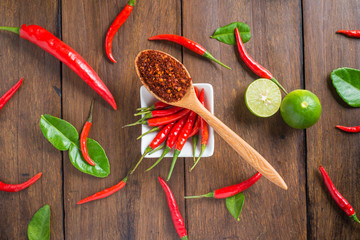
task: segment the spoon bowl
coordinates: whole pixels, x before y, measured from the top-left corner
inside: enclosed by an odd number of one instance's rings
[[[285,182],[275,169],[271,166],[269,162],[262,157],[259,153],[221,121],[208,111],[200,102],[197,97],[191,80],[189,86],[184,95],[180,100],[172,102],[166,101],[155,93],[151,89],[142,77],[138,68],[138,61],[140,56],[150,51],[154,51],[160,54],[163,54],[175,60],[182,67],[189,78],[191,79],[191,76],[183,64],[171,55],[161,51],[153,50],[144,50],[137,55],[135,59],[136,72],[142,83],[145,87],[153,96],[159,100],[171,105],[186,108],[192,110],[204,119],[243,159],[258,171],[266,178],[283,189],[287,190],[287,186]]]

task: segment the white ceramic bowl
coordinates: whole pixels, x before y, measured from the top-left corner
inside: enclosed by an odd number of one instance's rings
[[[203,83],[194,84],[200,91],[204,88],[205,94],[206,108],[212,113],[214,113],[214,101],[213,88],[211,84]],[[153,105],[157,101],[147,90],[143,85],[140,89],[140,93],[141,107],[145,107]],[[213,155],[214,151],[214,133],[213,129],[209,126],[209,138],[207,146],[204,152],[202,157],[208,157]],[[180,157],[193,157],[192,139],[188,139],[183,148],[179,156]],[[154,132],[144,136],[141,140],[141,154],[143,154],[146,148],[151,142],[158,132]],[[145,158],[157,158],[161,156],[163,150],[161,150],[149,155],[145,156]],[[195,155],[198,156],[201,148],[200,136],[196,149]],[[150,130],[152,128],[146,125],[142,125],[142,134]],[[173,157],[173,150],[172,150],[164,157]]]

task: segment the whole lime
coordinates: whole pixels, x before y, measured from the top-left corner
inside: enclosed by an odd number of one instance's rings
[[[321,104],[317,96],[313,93],[307,90],[298,89],[291,92],[284,98],[280,107],[281,116],[286,123],[290,126],[294,128],[300,129],[304,129],[309,127],[313,125],[319,120],[321,113]]]

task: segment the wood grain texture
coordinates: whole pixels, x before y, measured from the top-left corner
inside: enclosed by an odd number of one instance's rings
[[[0,26],[19,26],[23,24],[39,24],[59,37],[61,28],[63,40],[81,54],[97,72],[114,96],[119,108],[116,112],[70,69],[33,44],[12,33],[0,31],[0,96],[24,76],[24,82],[20,89],[0,112],[0,152],[1,158],[0,181],[20,184],[42,170],[43,176],[36,184],[19,193],[0,192],[0,239],[26,239],[27,226],[33,214],[46,203],[51,206],[51,239],[179,239],[172,224],[164,193],[156,176],[166,177],[172,161],[168,157],[149,173],[143,173],[156,159],[146,159],[121,191],[108,198],[78,206],[77,202],[81,199],[119,182],[140,155],[140,142],[134,140],[140,133],[140,127],[121,129],[123,125],[137,120],[132,114],[140,104],[139,95],[140,81],[136,75],[133,62],[138,52],[145,49],[156,49],[164,51],[183,61],[195,83],[205,82],[213,84],[215,97],[215,115],[252,146],[272,164],[288,184],[288,191],[284,191],[263,179],[244,192],[246,199],[239,223],[227,212],[224,200],[206,199],[183,200],[183,196],[201,194],[245,180],[255,173],[251,166],[240,160],[235,151],[217,135],[215,140],[216,150],[213,157],[203,159],[191,174],[192,159],[179,159],[169,183],[185,221],[190,239],[359,239],[360,229],[339,209],[326,190],[318,170],[319,165],[323,165],[341,193],[359,212],[360,190],[356,180],[360,178],[359,143],[360,135],[343,133],[334,128],[335,124],[358,125],[360,121],[359,110],[347,107],[338,96],[330,82],[330,72],[339,67],[360,68],[360,40],[334,34],[339,29],[355,29],[360,27],[359,13],[360,4],[357,0],[331,1],[240,0],[204,1],[176,0],[137,1],[133,12],[114,38],[113,53],[119,63],[113,65],[105,56],[104,41],[106,32],[111,23],[128,1],[110,0],[100,1],[80,0],[41,0],[25,1],[3,0],[0,4]],[[257,78],[243,63],[236,51],[236,47],[224,44],[210,38],[216,28],[235,21],[243,21],[251,27],[252,39],[244,45],[250,55],[269,70],[289,92],[302,86],[318,95],[324,109],[319,123],[305,131],[291,129],[282,120],[279,113],[268,119],[257,118],[248,111],[244,102],[244,95],[247,85]],[[39,125],[40,115],[46,113],[63,118],[76,126],[79,132],[85,122],[92,97],[96,99],[92,128],[89,136],[99,142],[105,149],[111,165],[111,174],[103,180],[77,171],[70,162],[67,153],[61,154],[42,135]],[[215,57],[231,67],[230,71],[173,43],[147,40],[150,36],[168,33],[182,35],[200,43]],[[61,97],[54,89],[60,89]]]
[[[338,124],[352,126],[359,125],[360,120],[359,109],[350,108],[340,99],[331,83],[330,74],[336,68],[343,67],[360,68],[360,59],[359,55],[360,45],[359,39],[351,39],[335,33],[339,29],[359,29],[360,23],[359,14],[360,2],[355,0],[335,1],[312,1],[304,0],[304,6],[305,84],[307,89],[317,94],[322,104],[322,115],[318,124],[307,130],[308,162],[307,166],[308,176],[309,208],[309,239],[360,239],[360,229],[358,224],[352,222],[332,199],[323,183],[318,167],[322,164],[337,188],[356,210],[359,211],[360,191],[358,180],[360,176],[360,163],[359,159],[360,151],[358,146],[360,138],[359,134],[346,134],[334,128]]]
[[[123,178],[133,162],[137,161],[140,156],[140,141],[136,141],[136,136],[140,135],[140,126],[124,129],[120,127],[137,119],[133,115],[136,108],[140,106],[139,95],[140,82],[135,73],[134,59],[139,51],[149,48],[164,50],[181,59],[181,48],[172,44],[157,42],[149,42],[147,38],[158,33],[167,32],[181,34],[180,1],[137,1],[131,15],[115,36],[112,51],[118,63],[112,65],[105,55],[104,48],[104,38],[110,24],[128,1],[63,1],[63,39],[82,55],[97,72],[112,93],[119,107],[118,111],[113,110],[80,79],[66,67],[63,68],[63,100],[64,118],[74,124],[77,129],[81,129],[86,119],[91,98],[95,97],[96,101],[94,109],[93,125],[89,137],[98,140],[105,150],[109,158],[111,166],[111,175],[105,179],[99,179],[81,173],[74,168],[66,156],[64,161],[65,181],[65,206],[66,212],[65,227],[66,239],[178,239],[174,228],[166,223],[172,222],[166,203],[165,195],[157,180],[157,176],[165,177],[170,166],[169,159],[164,160],[160,166],[149,173],[144,173],[145,169],[150,166],[150,159],[146,159],[133,175],[129,177],[128,185],[119,192],[106,199],[78,206],[75,202],[98,191],[115,184]],[[180,199],[184,194],[184,169],[180,160],[174,172],[173,177],[169,183],[176,198]],[[185,213],[185,201],[179,201],[181,212]]]
[[[215,115],[263,155],[279,172],[289,186],[289,190],[285,191],[262,179],[250,189],[245,192],[245,204],[239,223],[227,212],[224,200],[204,199],[195,200],[191,199],[186,201],[189,236],[194,239],[306,239],[306,202],[304,164],[304,140],[302,131],[292,130],[284,124],[279,114],[267,119],[257,118],[248,111],[243,100],[246,87],[254,80],[258,78],[244,65],[236,52],[236,47],[227,45],[209,38],[217,28],[235,21],[245,22],[251,27],[252,39],[244,45],[251,56],[269,69],[288,90],[301,87],[301,30],[300,3],[295,1],[190,1],[183,0],[183,35],[199,42],[218,59],[231,67],[230,71],[199,57],[184,49],[184,63],[193,78],[193,82],[209,82],[214,86],[215,102]],[[217,135],[215,139],[216,150],[213,157],[202,160],[194,171],[186,174],[186,195],[203,194],[212,190],[242,181],[252,176],[254,170],[243,161],[239,161],[236,153]],[[189,158],[185,168],[190,168],[191,163]]]
[[[43,172],[42,177],[34,185],[23,191],[16,193],[10,193],[0,192],[0,239],[27,239],[27,226],[34,213],[45,204],[49,204],[51,209],[51,239],[63,239],[62,171],[62,160],[61,153],[54,148],[43,136],[39,126],[40,116],[45,113],[60,116],[61,112],[61,99],[53,88],[60,88],[61,83],[60,74],[60,63],[55,58],[38,47],[14,34],[0,31],[0,95],[2,95],[22,77],[24,81],[19,90],[0,112],[0,141],[1,145],[0,152],[2,163],[0,167],[0,181],[16,184],[27,180],[38,172]],[[57,19],[58,8],[57,1],[36,1],[2,1],[0,5],[0,25],[18,27],[22,24],[37,24],[42,26],[58,36]]]

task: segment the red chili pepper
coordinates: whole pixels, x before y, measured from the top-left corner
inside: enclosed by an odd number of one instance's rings
[[[360,132],[360,126],[350,127],[343,126],[337,125],[336,126],[337,128],[342,130],[346,132],[356,133]]]
[[[193,147],[193,158],[194,164],[196,161],[195,157],[196,151],[196,147],[198,140],[198,134],[201,124],[201,117],[199,116],[198,115],[192,130],[190,134],[189,133],[189,138],[192,137]],[[199,96],[199,93],[197,88],[195,86],[194,88],[197,96]]]
[[[20,35],[21,38],[28,40],[41,48],[51,54],[65,64],[78,75],[92,88],[104,99],[116,110],[117,108],[115,101],[112,95],[108,89],[97,74],[85,60],[74,50],[47,30],[39,26],[35,25],[31,25],[27,26],[24,23],[20,28],[4,27],[0,27],[0,30],[5,30],[13,32]]]
[[[19,88],[21,85],[23,81],[23,78],[21,78],[14,86],[3,95],[0,99],[0,111],[4,106],[11,98]]]
[[[148,40],[165,40],[173,42],[181,45],[186,48],[187,48],[192,51],[217,63],[229,69],[232,69],[212,56],[204,47],[197,43],[191,40],[184,37],[178,35],[168,34],[164,34],[162,35],[157,35],[149,38]]]
[[[190,111],[189,109],[185,109],[172,115],[158,118],[154,118],[150,119],[147,120],[147,124],[150,126],[157,126],[167,124],[175,121],[183,117],[189,113]]]
[[[163,117],[175,114],[176,113],[184,109],[181,107],[173,107],[163,110],[154,110],[145,114],[145,116],[136,122],[141,122],[147,119],[158,117]]]
[[[133,9],[134,3],[135,5],[135,0],[129,0],[127,4],[114,20],[107,32],[105,42],[105,47],[106,53],[108,57],[112,62],[116,63],[116,61],[112,54],[111,50],[112,44],[113,39],[119,28],[124,24],[131,13]]]
[[[163,144],[161,145],[155,149],[150,152],[149,151],[149,155],[150,155],[158,151],[159,151],[164,148],[165,144]]]
[[[102,191],[96,193],[90,196],[79,201],[77,204],[81,204],[96,200],[105,198],[111,195],[120,190],[126,185],[128,176],[125,177],[125,178],[115,185]]]
[[[360,38],[360,30],[338,30],[337,33],[343,34],[347,36],[356,38]]]
[[[189,138],[195,136],[193,135],[197,134],[200,128],[201,122],[201,118],[202,117],[198,116],[192,129],[192,130],[189,135]],[[199,92],[197,87],[194,87],[194,89],[197,97],[198,95],[199,97]]]
[[[156,148],[164,142],[171,131],[175,123],[176,122],[171,122],[162,129],[156,136],[145,150],[142,156],[135,166],[130,172],[130,174],[133,174],[136,169],[140,164],[145,156],[147,154]]]
[[[287,94],[287,92],[282,86],[273,76],[268,70],[263,67],[249,56],[249,55],[246,51],[239,32],[237,28],[235,28],[235,34],[237,43],[238,51],[240,55],[240,56],[247,66],[257,75],[262,78],[270,79],[271,80],[276,84],[277,84],[282,91],[286,94]]]
[[[189,138],[195,136],[199,131],[201,124],[201,118],[202,117],[198,116],[192,129],[189,135]]]
[[[150,107],[138,108],[135,110],[140,111],[151,111],[157,109],[163,109],[167,107],[168,107],[172,106],[168,104],[161,101],[158,101],[156,102],[151,106]]]
[[[330,178],[325,170],[321,165],[319,168],[325,184],[332,197],[341,209],[351,218],[355,221],[355,222],[360,223],[360,222],[358,219],[354,210],[347,200],[341,195],[335,187]]]
[[[207,122],[201,118],[201,150],[198,158],[193,165],[190,170],[191,171],[193,170],[200,160],[206,148],[209,136],[209,130]],[[203,88],[200,94],[200,101],[204,107],[205,105],[205,99],[204,90]]]
[[[11,192],[18,192],[27,188],[36,182],[42,175],[42,173],[40,172],[33,177],[27,181],[23,183],[19,184],[6,184],[0,181],[0,191]]]
[[[158,179],[166,195],[167,201],[171,215],[174,226],[181,240],[186,240],[188,239],[187,235],[187,231],[185,227],[185,224],[181,215],[175,199],[173,194],[171,190],[164,180],[160,177],[158,177]]]
[[[190,134],[193,127],[194,126],[197,115],[195,112],[191,111],[190,110],[189,116],[184,126],[181,130],[177,139],[174,152],[173,159],[168,176],[167,181],[169,181],[171,177],[172,173],[178,157],[188,138],[189,138],[189,134]],[[197,88],[195,86],[195,92],[197,97],[199,97],[199,93]]]
[[[206,197],[220,199],[227,198],[235,195],[249,188],[250,187],[259,180],[262,175],[258,171],[255,175],[248,179],[238,184],[233,185],[229,186],[219,189],[216,190],[203,195],[195,196],[188,196],[184,198],[199,198]]]
[[[178,157],[180,153],[188,138],[193,126],[194,125],[197,114],[195,112],[191,111],[187,120],[184,126],[181,130],[179,134],[178,138],[176,142],[173,158],[169,173],[167,179],[167,181],[169,181],[171,177],[172,173]]]
[[[88,163],[92,166],[96,166],[94,162],[89,155],[87,147],[87,139],[90,129],[92,125],[92,116],[94,100],[93,100],[91,104],[91,106],[89,116],[82,130],[80,138],[80,145],[82,154],[87,163]]]
[[[158,126],[151,129],[138,137],[137,136],[137,140],[138,140],[144,136],[148,134],[162,129],[165,125],[160,125],[162,126]]]
[[[164,158],[167,153],[171,151],[171,150],[174,146],[181,130],[185,124],[188,118],[188,115],[186,115],[177,122],[172,129],[168,137],[166,144],[166,146],[162,154],[158,160],[149,168],[145,171],[149,171],[153,168]]]
[[[134,126],[135,125],[142,124],[146,124],[149,126],[159,126],[173,122],[174,122],[188,114],[191,111],[188,109],[184,109],[172,115],[167,116],[163,117],[154,118],[136,122],[131,124],[125,125],[124,127]]]

